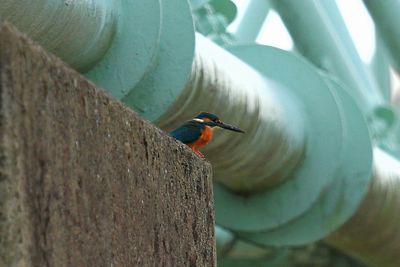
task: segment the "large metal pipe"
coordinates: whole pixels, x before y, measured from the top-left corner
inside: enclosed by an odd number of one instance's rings
[[[398,18],[400,7],[400,2],[396,0],[387,0],[383,1],[369,0],[363,0],[364,3],[372,17],[378,30],[379,34],[382,38],[387,49],[390,55],[390,58],[395,68],[400,72],[400,58],[399,54],[400,48],[400,30],[398,26]]]
[[[233,233],[216,225],[215,228],[216,242],[218,261],[218,266],[252,266],[283,266],[290,254],[289,248],[277,248],[260,246],[237,238]]]
[[[234,34],[235,37],[239,43],[248,43],[255,42],[263,26],[267,16],[270,9],[270,5],[269,0],[251,0],[248,5],[242,18]]]
[[[96,63],[107,50],[109,48],[113,35],[115,23],[113,7],[113,1],[105,0],[92,1],[92,0],[75,1],[71,0],[61,0],[57,1],[51,0],[19,1],[11,0],[2,0],[0,6],[0,17],[7,20],[12,23],[18,28],[52,52],[56,54],[65,61],[75,68],[82,71],[87,70]]]
[[[381,38],[376,38],[375,43],[375,52],[369,64],[369,67],[376,80],[379,85],[379,88],[384,99],[386,103],[390,102],[392,89],[391,88],[390,59],[386,51],[386,49]]]
[[[323,1],[311,0],[307,1],[285,0],[273,0],[274,6],[279,13],[296,44],[296,48],[300,52],[317,66],[331,73],[336,75],[347,84],[351,94],[363,110],[370,114],[371,110],[383,103],[383,98],[376,82],[373,77],[369,74],[356,49],[338,9],[337,5],[332,1]]]
[[[198,34],[196,38],[196,54],[193,64],[192,72],[185,88],[171,108],[156,122],[160,127],[169,130],[203,110],[214,112],[220,116],[222,120],[229,117],[229,122],[237,124],[246,131],[246,135],[226,133],[217,134],[215,141],[208,145],[205,151],[207,158],[213,162],[219,162],[213,167],[214,174],[221,183],[235,191],[243,192],[260,191],[280,183],[292,173],[300,160],[303,153],[305,138],[305,124],[301,106],[288,90],[278,83],[267,79],[252,68],[225,50]]]
[[[117,0],[113,1],[105,0],[83,0],[79,1],[67,0],[49,0],[23,1],[5,0],[0,2],[0,17],[10,21],[31,38],[75,68],[118,99],[122,99],[133,91],[139,84],[144,84],[147,93],[154,83],[156,88],[159,84],[152,81],[145,84],[149,79],[154,80],[151,74],[159,75],[160,70],[174,66],[179,65],[181,69],[175,69],[174,75],[179,77],[171,80],[171,84],[159,78],[156,80],[169,86],[167,96],[174,98],[172,87],[178,91],[183,86],[192,61],[194,41],[194,31],[188,1],[176,0],[163,1],[157,0]],[[176,10],[180,10],[179,24],[173,15]],[[163,52],[170,47],[175,48],[177,52]],[[159,102],[168,104],[168,99]],[[152,98],[154,106],[158,106]]]
[[[332,234],[325,239],[328,243],[353,256],[367,263],[379,267],[396,267],[400,266],[400,255],[399,257],[400,246],[400,162],[380,149],[375,147],[374,152],[374,168],[372,180],[369,191],[358,209],[350,220]]]

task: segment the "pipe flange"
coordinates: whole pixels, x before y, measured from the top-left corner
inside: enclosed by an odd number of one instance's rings
[[[120,99],[126,94],[134,88],[153,64],[159,45],[161,29],[161,7],[160,0],[133,1],[125,0],[115,1],[116,11],[115,9],[116,25],[115,35],[111,45],[101,60],[91,69],[84,75],[92,80],[98,85],[104,88],[115,97]]]
[[[190,74],[194,56],[195,38],[195,34],[192,15],[190,6],[187,1],[177,0],[170,0],[166,1],[161,1],[162,13],[162,27],[158,52],[154,66],[137,85],[122,98],[122,101],[137,111],[142,116],[151,121],[156,121],[173,104],[180,94],[184,87]],[[177,10],[179,10],[179,16],[177,16]]]
[[[268,230],[284,224],[300,216],[312,206],[333,180],[339,164],[340,156],[343,145],[343,136],[342,121],[338,104],[322,78],[308,62],[293,54],[279,49],[260,45],[242,45],[228,48],[232,53],[253,67],[269,79],[280,83],[290,91],[303,105],[303,110],[306,117],[306,145],[303,160],[293,175],[283,183],[265,192],[246,196],[236,194],[216,183],[214,187],[216,214],[216,223],[228,229],[247,232]]]
[[[270,231],[239,235],[256,243],[266,245],[280,246],[289,245],[301,245],[316,241],[326,236],[339,227],[351,217],[359,206],[368,190],[370,179],[372,175],[372,146],[367,124],[363,115],[353,99],[348,95],[340,84],[329,76],[325,76],[325,81],[340,103],[343,111],[344,126],[344,149],[342,153],[340,166],[335,176],[334,181],[318,200],[305,214],[286,224]]]

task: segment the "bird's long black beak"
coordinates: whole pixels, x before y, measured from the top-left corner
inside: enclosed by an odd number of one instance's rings
[[[237,127],[226,123],[220,122],[222,123],[217,123],[217,127],[218,126],[225,129],[237,132],[244,133],[245,133],[244,131]]]

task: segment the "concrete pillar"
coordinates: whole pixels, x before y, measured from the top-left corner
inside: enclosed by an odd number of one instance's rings
[[[4,24],[0,24],[0,266],[211,266],[215,266],[214,220],[210,165],[189,151],[187,147],[166,136],[161,130],[141,119],[132,111],[105,93],[53,56],[49,56],[40,48]]]

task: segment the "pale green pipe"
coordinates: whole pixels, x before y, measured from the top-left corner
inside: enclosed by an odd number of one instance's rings
[[[222,261],[228,259],[230,263],[231,261],[238,262],[244,262],[248,264],[253,260],[259,260],[259,262],[263,262],[269,266],[281,266],[282,262],[284,262],[288,255],[289,249],[287,248],[281,248],[265,247],[254,244],[248,241],[237,238],[234,233],[221,227],[216,224],[215,229],[216,242],[218,261],[219,265]],[[232,265],[223,264],[223,266],[230,266]],[[237,266],[243,266],[238,264]]]
[[[87,70],[99,60],[109,47],[113,36],[114,28],[114,15],[113,10],[114,2],[107,0],[81,0],[77,1],[71,0],[36,0],[32,1],[14,0],[2,0],[0,4],[0,17],[12,23],[20,30],[28,35],[44,47],[57,55],[73,67],[81,71]]]
[[[218,257],[222,257],[227,254],[229,254],[230,250],[232,249],[235,242],[235,238],[234,234],[230,231],[223,228],[217,225],[215,225],[216,246]]]
[[[273,186],[287,178],[297,166],[302,156],[305,143],[305,116],[299,103],[286,88],[276,82],[270,81],[246,64],[228,52],[197,33],[196,40],[196,54],[189,80],[186,87],[173,105],[156,123],[163,129],[170,130],[203,110],[218,114],[222,120],[229,117],[229,122],[236,124],[241,128],[246,130],[246,134],[233,134],[225,132],[217,133],[215,138],[204,150],[210,162],[219,162],[213,167],[214,176],[220,182],[232,190],[241,192],[260,191]]]
[[[358,209],[350,220],[332,234],[325,239],[328,243],[361,260],[373,266],[382,267],[396,267],[400,266],[400,194],[400,162],[396,159],[380,149],[375,147],[374,152],[374,169],[369,191]]]
[[[390,102],[391,94],[390,68],[390,60],[386,51],[385,47],[381,38],[376,38],[375,45],[376,47],[375,52],[369,66],[370,71],[372,72],[378,84],[384,99],[388,104]]]
[[[207,4],[210,1],[208,0],[190,0],[190,4],[192,9],[195,10],[200,8]]]
[[[363,110],[368,113],[377,106],[382,105],[384,101],[377,84],[373,77],[369,74],[356,49],[343,20],[336,4],[332,1],[306,0],[308,1],[286,0],[273,0],[274,7],[276,8],[295,42],[297,50],[320,68],[325,70],[337,76],[348,85],[349,92],[355,99]]]
[[[365,5],[366,6],[374,21],[377,28],[379,34],[382,38],[387,49],[390,55],[390,58],[393,65],[400,72],[400,32],[399,23],[400,1],[396,0],[385,0],[381,1],[373,0],[363,0]]]
[[[234,33],[235,37],[239,43],[248,43],[255,42],[258,36],[265,21],[267,16],[270,9],[270,5],[269,0],[250,0],[241,22],[238,27]]]

